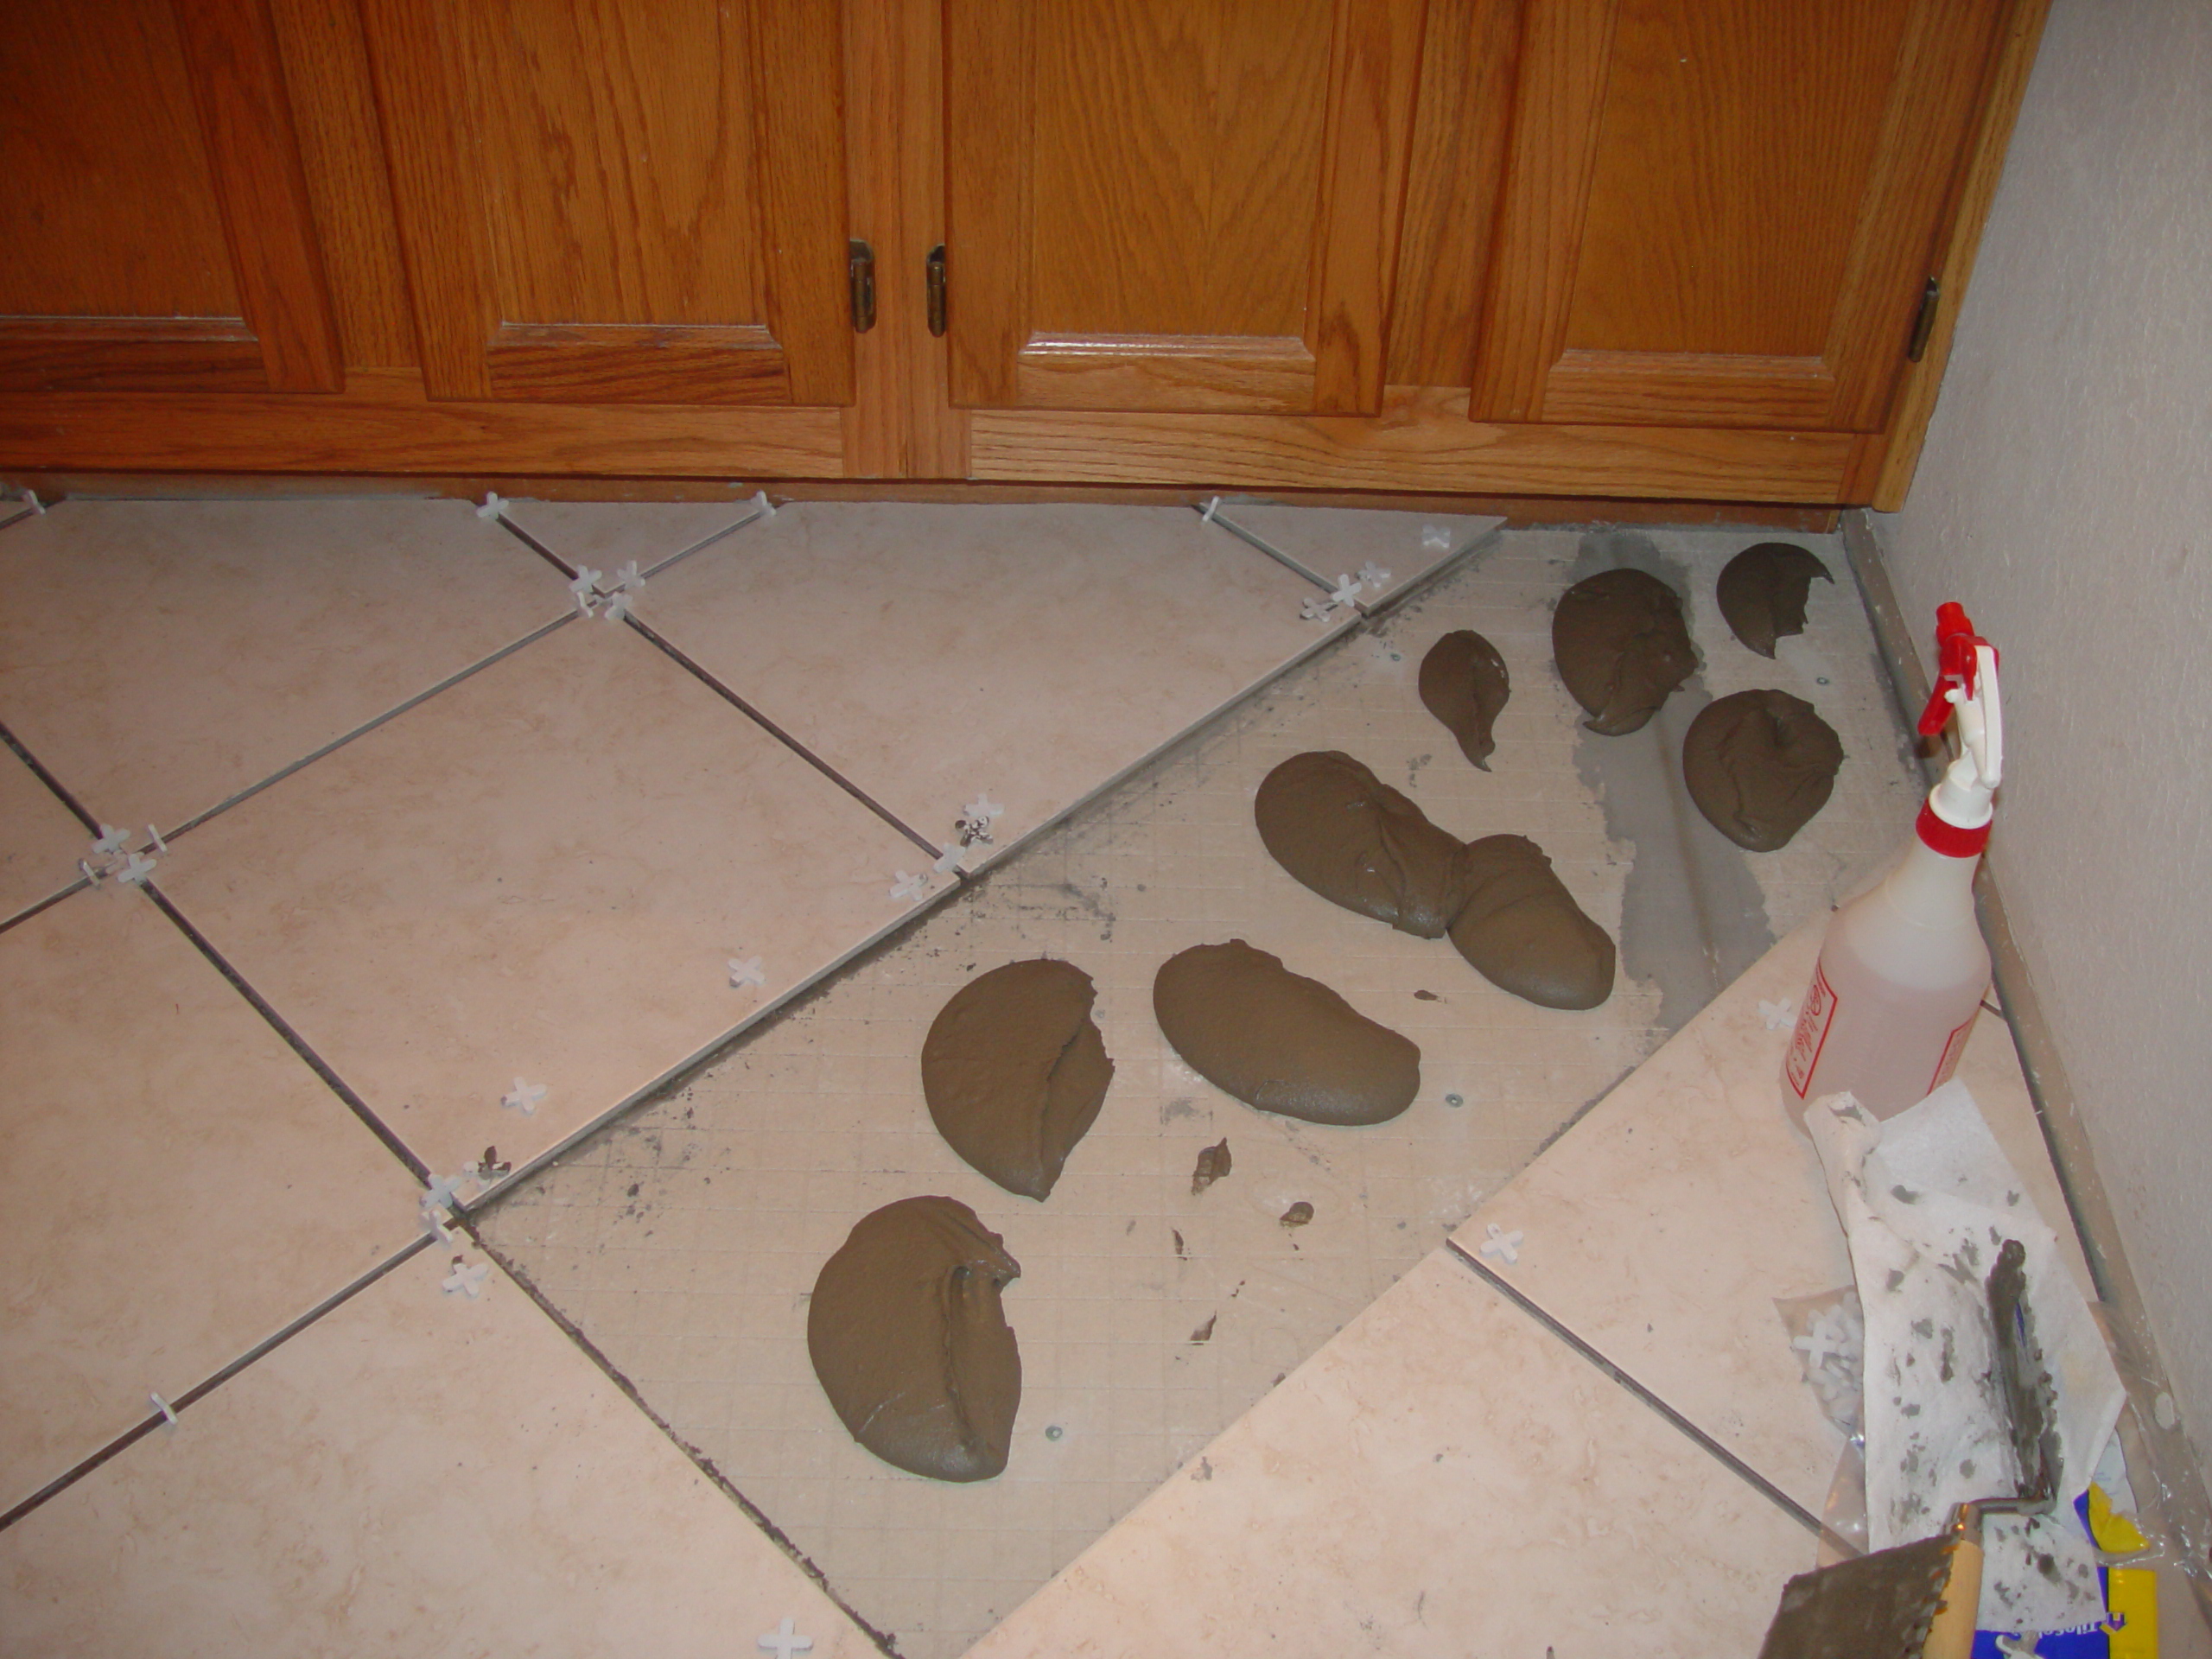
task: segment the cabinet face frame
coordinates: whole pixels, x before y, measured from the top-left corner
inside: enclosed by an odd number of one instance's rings
[[[171,8],[227,245],[241,313],[238,318],[16,316],[0,319],[0,391],[334,392],[345,384],[340,349],[271,17],[265,0],[175,0]]]
[[[854,397],[853,331],[848,310],[843,0],[753,0],[723,10],[748,29],[751,184],[760,231],[758,249],[731,249],[731,258],[756,257],[764,267],[766,318],[759,323],[522,322],[501,315],[498,260],[483,190],[486,172],[470,86],[471,0],[360,0],[384,127],[397,214],[414,299],[424,388],[432,399],[684,404],[834,405]]]
[[[951,400],[956,407],[1371,414],[1382,408],[1389,318],[1427,9],[1426,0],[1338,0],[1332,11],[1327,88],[1302,333],[1293,334],[1057,334],[1039,329],[1033,314],[1037,48],[1034,0],[944,0]]]
[[[1467,412],[1474,421],[1634,423],[1877,432],[1885,426],[1923,288],[1938,264],[1938,244],[1976,124],[2003,0],[1915,0],[1908,10],[1824,344],[1817,355],[1573,349],[1567,344],[1621,12],[1634,0],[1539,0],[1529,5],[1510,151]]]

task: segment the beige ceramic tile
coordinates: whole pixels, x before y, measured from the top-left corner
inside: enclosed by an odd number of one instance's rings
[[[149,1391],[177,1395],[365,1273],[416,1235],[416,1185],[401,1165],[142,893],[111,887],[78,893],[0,936],[0,1258],[9,1264],[0,1297],[0,1510],[6,1509],[144,1419]]]
[[[449,1259],[425,1250],[184,1411],[174,1433],[149,1433],[0,1535],[0,1627],[10,1651],[47,1656],[327,1656],[346,1659],[443,1659],[447,1656],[600,1656],[618,1653],[715,1659],[756,1653],[755,1637],[791,1619],[817,1659],[859,1659],[875,1651],[864,1633],[494,1268],[474,1299],[441,1290]]]
[[[925,837],[943,844],[964,804],[984,793],[1006,809],[995,828],[999,849],[1081,799],[1343,626],[1300,618],[1313,586],[1227,531],[1183,509],[1101,506],[950,506],[798,503],[668,572],[645,594],[640,616]]]
[[[1465,551],[1505,522],[1503,518],[1274,505],[1230,502],[1218,507],[1217,513],[1332,588],[1347,575],[1363,582],[1358,603],[1370,607]]]
[[[0,747],[0,923],[80,878],[76,861],[85,856],[92,837],[39,779],[13,753]]]
[[[579,620],[512,654],[227,812],[180,844],[162,868],[163,888],[388,1125],[438,1172],[474,1163],[488,1142],[518,1164],[607,1111],[908,912],[890,893],[898,868],[927,868],[927,855],[626,626]],[[548,1091],[531,1116],[501,1104],[518,1078]],[[757,957],[766,983],[733,989],[728,963]]]
[[[1491,1225],[1523,1233],[1516,1263],[1487,1262],[1536,1304],[1811,1512],[1821,1511],[1842,1443],[1805,1384],[1774,1301],[1848,1286],[1851,1266],[1812,1144],[1784,1114],[1778,1071],[1788,1029],[1770,1029],[1759,1003],[1794,1005],[1808,981],[1827,919],[1811,920],[1771,951],[1478,1211],[1454,1237],[1465,1249],[1479,1251]],[[2078,1278],[2088,1282],[2005,1027],[1987,1014],[1979,1021],[1959,1071],[2046,1220],[2066,1239]]]
[[[1432,1255],[973,1650],[976,1659],[1047,1653],[1065,1656],[1377,1652],[1407,1656],[1747,1654],[1755,1650],[1785,1578],[1814,1564],[1810,1534],[1446,1255]]]
[[[269,501],[67,501],[0,537],[0,577],[11,598],[0,613],[0,717],[91,812],[110,823],[170,828],[223,802],[559,615],[567,601],[559,575],[513,537],[461,502],[384,499]]]
[[[508,519],[572,567],[589,565],[611,581],[626,563],[633,560],[648,577],[665,563],[750,520],[760,511],[750,501],[737,499],[728,502],[514,501],[505,509]]]

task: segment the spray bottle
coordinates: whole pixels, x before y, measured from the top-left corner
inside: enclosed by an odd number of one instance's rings
[[[1918,731],[1933,737],[1955,721],[1961,750],[1920,810],[1913,839],[1899,862],[1874,888],[1834,913],[1783,1062],[1784,1100],[1798,1114],[1810,1099],[1847,1090],[1880,1119],[1901,1113],[1950,1079],[1990,982],[1990,957],[1977,921],[1972,886],[1993,818],[1992,798],[2001,779],[2003,747],[1997,651],[1977,634],[1961,605],[1946,602],[1937,612],[1938,678]]]

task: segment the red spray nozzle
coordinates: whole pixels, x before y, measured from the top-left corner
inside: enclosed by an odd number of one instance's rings
[[[1953,601],[1939,605],[1937,614],[1938,672],[1929,701],[1917,724],[1923,736],[1939,735],[1952,717],[1954,706],[1949,693],[1955,686],[1963,696],[1972,697],[1979,692],[1977,649],[1990,643],[1977,634],[1962,606]],[[1990,646],[1993,663],[1997,655],[1994,646]]]

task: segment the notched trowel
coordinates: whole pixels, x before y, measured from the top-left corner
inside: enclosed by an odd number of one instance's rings
[[[2024,1249],[2018,1241],[2006,1240],[1986,1283],[1996,1363],[1993,1379],[2023,1489],[2016,1494],[1959,1503],[1943,1531],[1930,1538],[1848,1560],[1789,1580],[1760,1653],[1760,1659],[1969,1659],[1980,1609],[1983,1522],[1986,1516],[2045,1514],[2055,1507],[2060,1474],[2053,1389],[2025,1298]]]

